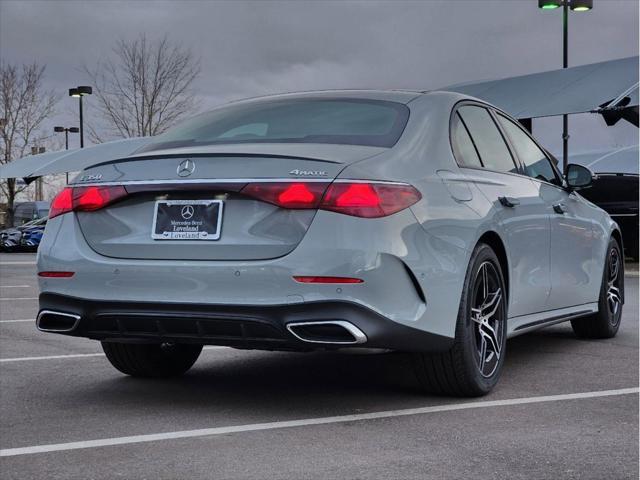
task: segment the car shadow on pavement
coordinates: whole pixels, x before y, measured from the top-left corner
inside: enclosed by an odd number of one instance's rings
[[[71,402],[82,405],[99,405],[107,411],[115,411],[137,405],[141,412],[151,412],[155,415],[184,416],[196,414],[215,419],[222,414],[241,417],[243,422],[268,418],[287,418],[331,415],[459,402],[456,398],[427,395],[418,390],[408,354],[393,353],[365,355],[330,352],[306,353],[259,352],[225,349],[204,352],[192,370],[182,377],[173,379],[139,379],[123,376],[106,365],[84,382],[85,387],[46,392],[48,396],[55,394],[57,403]],[[556,328],[510,339],[503,378],[489,398],[511,398],[533,394],[565,393],[566,378],[576,377],[571,368],[552,368],[571,364],[576,357],[598,347],[591,342],[583,342],[575,338],[569,328]]]

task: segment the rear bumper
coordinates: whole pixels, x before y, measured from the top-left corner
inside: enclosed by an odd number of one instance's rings
[[[85,240],[73,214],[61,215],[49,221],[38,251],[38,271],[74,271],[72,278],[39,278],[40,293],[105,302],[114,301],[131,303],[238,306],[265,308],[283,305],[298,305],[305,306],[319,302],[356,304],[393,322],[409,327],[409,331],[421,331],[444,337],[454,337],[461,285],[464,274],[463,263],[468,261],[466,252],[427,235],[410,211],[406,210],[389,217],[367,221],[330,212],[319,211],[307,234],[296,249],[286,256],[270,260],[250,261],[136,260],[105,257],[92,250]],[[353,277],[363,279],[361,284],[306,284],[295,281],[293,277],[298,275]]]
[[[101,340],[127,342],[173,342],[231,346],[237,348],[272,350],[294,350],[299,351],[348,347],[382,348],[403,351],[441,351],[450,348],[453,339],[406,326],[393,321],[366,307],[347,301],[322,301],[288,305],[226,305],[89,300],[58,294],[44,293],[39,296],[40,312],[49,311],[64,313],[79,318],[69,330],[55,333]],[[300,340],[287,329],[287,325],[303,322],[332,321],[347,321],[365,334],[366,340],[356,345],[344,345],[325,343],[312,343]]]

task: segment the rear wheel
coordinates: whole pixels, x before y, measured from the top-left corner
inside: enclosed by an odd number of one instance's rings
[[[137,344],[102,342],[102,346],[107,358],[114,367],[123,373],[137,377],[168,377],[182,375],[192,367],[202,350],[202,345],[180,344],[165,343],[161,344]]]
[[[506,341],[506,289],[499,261],[493,250],[487,244],[479,244],[473,252],[465,279],[456,326],[456,335],[453,347],[447,352],[434,354],[420,353],[413,355],[414,368],[421,386],[428,392],[461,396],[477,396],[486,394],[494,387],[499,378],[504,360]]]
[[[615,336],[619,328],[622,314],[624,283],[624,263],[619,244],[613,237],[609,244],[603,274],[599,300],[599,311],[589,316],[576,319],[571,321],[572,328],[578,337],[587,338],[611,338]]]

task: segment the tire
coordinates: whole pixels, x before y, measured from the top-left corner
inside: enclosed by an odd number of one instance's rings
[[[202,345],[182,344],[137,344],[106,342],[100,342],[107,358],[114,367],[125,374],[137,377],[158,378],[180,376],[191,368],[201,353]]]
[[[474,250],[465,276],[457,320],[454,344],[449,351],[441,353],[420,353],[412,354],[414,369],[420,385],[426,392],[458,396],[480,396],[489,393],[499,380],[505,356],[506,338],[507,298],[505,284],[500,263],[494,251],[487,244],[479,244]]]
[[[624,301],[624,261],[619,244],[615,238],[611,238],[607,249],[599,298],[599,309],[597,313],[570,321],[575,335],[582,338],[602,339],[615,337],[620,326]]]

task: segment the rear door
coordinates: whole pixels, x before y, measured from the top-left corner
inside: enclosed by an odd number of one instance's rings
[[[466,174],[474,179],[478,188],[495,207],[498,212],[501,232],[506,245],[510,271],[510,294],[509,317],[515,317],[538,312],[544,309],[550,289],[550,229],[546,206],[529,178],[523,175],[492,115],[488,109],[478,105],[462,105],[457,111],[453,126],[453,140],[459,135],[461,143],[472,143],[465,148],[468,158],[461,167],[469,169]],[[456,134],[457,128],[462,133]]]
[[[536,187],[550,217],[551,233],[551,291],[547,305],[548,310],[578,305],[595,301],[600,283],[599,275],[595,275],[594,261],[593,257],[594,233],[592,221],[593,209],[579,194],[567,192],[562,186],[561,178],[544,152],[519,125],[499,113],[497,116],[525,169],[525,173]]]

